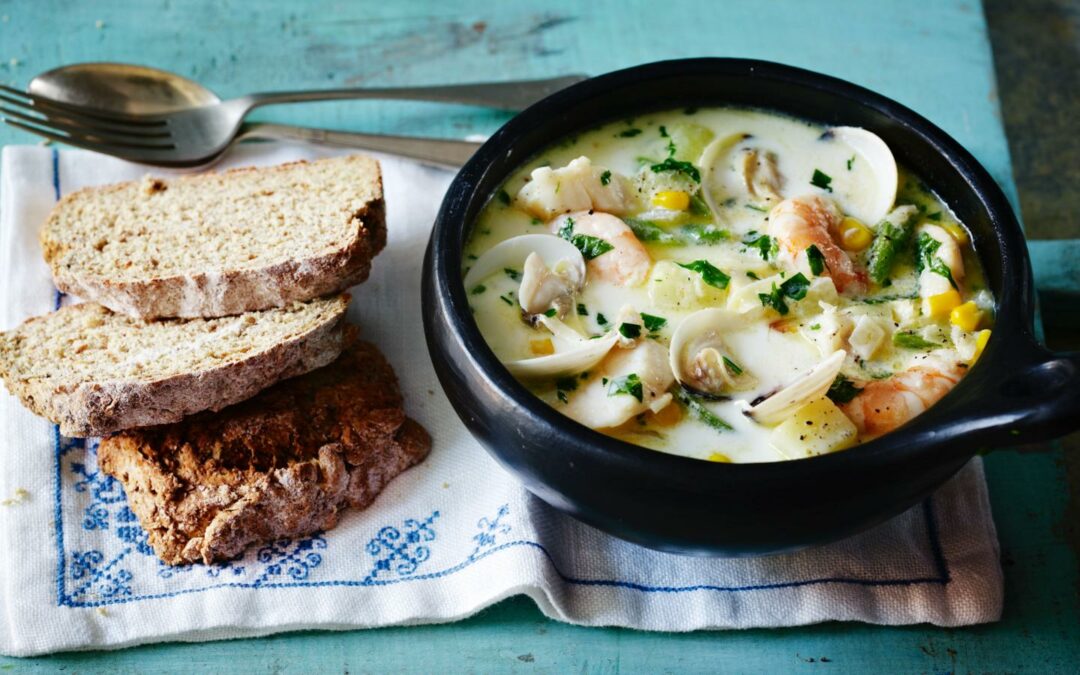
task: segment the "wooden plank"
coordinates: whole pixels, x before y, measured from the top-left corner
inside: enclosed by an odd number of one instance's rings
[[[991,61],[981,9],[974,1],[950,0],[913,6],[908,2],[716,2],[677,0],[661,3],[617,1],[475,4],[461,2],[337,3],[324,0],[299,4],[276,0],[236,5],[209,0],[146,3],[0,0],[0,80],[22,86],[31,74],[67,62],[95,60],[135,61],[172,69],[201,80],[223,95],[295,87],[442,82],[541,76],[580,71],[597,73],[650,60],[703,55],[739,55],[782,61],[844,77],[892,96],[930,117],[968,147],[1014,197],[1008,153],[996,105]],[[768,672],[818,668],[915,672],[1069,670],[1080,656],[1076,558],[1065,535],[1069,505],[1061,454],[998,453],[987,460],[987,471],[1006,564],[1007,598],[1004,620],[999,624],[960,630],[832,624],[799,629],[675,635],[571,627],[544,619],[527,599],[513,599],[459,624],[345,633],[310,633],[195,645],[157,645],[110,653],[71,654],[31,660],[0,659],[0,671],[222,672],[401,671],[535,671],[630,672],[739,670]],[[371,131],[449,136],[491,132],[507,118],[504,114],[453,106],[376,103],[331,103],[261,110],[263,119]],[[1035,251],[1040,279],[1068,294],[1080,266],[1057,250]],[[0,143],[27,142],[29,137],[0,128]]]

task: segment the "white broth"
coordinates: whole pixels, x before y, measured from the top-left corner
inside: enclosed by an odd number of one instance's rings
[[[884,141],[863,129],[828,128],[778,114],[743,108],[669,110],[611,123],[553,145],[513,174],[483,208],[465,250],[466,288],[474,318],[493,352],[535,395],[573,419],[615,437],[659,451],[720,462],[765,462],[840,451],[893,430],[936,402],[968,371],[989,339],[993,305],[966,230],[951,211],[912,173],[897,165]]]

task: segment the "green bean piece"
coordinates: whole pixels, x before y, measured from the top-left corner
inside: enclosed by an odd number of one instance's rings
[[[877,225],[875,238],[870,249],[868,267],[870,279],[881,286],[889,279],[893,264],[899,252],[908,246],[913,232],[915,219],[918,212],[914,207],[902,206],[893,210]]]

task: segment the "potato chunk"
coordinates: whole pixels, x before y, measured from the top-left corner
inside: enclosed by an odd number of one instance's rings
[[[792,459],[820,455],[848,448],[856,442],[858,432],[853,422],[828,398],[822,397],[798,410],[793,416],[775,428],[770,436],[770,442],[785,458]]]

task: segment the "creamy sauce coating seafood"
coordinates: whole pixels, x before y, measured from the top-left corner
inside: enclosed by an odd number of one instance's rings
[[[623,440],[660,451],[718,462],[760,462],[802,458],[843,450],[896,429],[941,399],[978,359],[990,336],[994,304],[964,226],[914,173],[897,165],[890,149],[877,135],[857,127],[825,127],[765,111],[704,107],[656,113],[607,124],[553,146],[511,176],[483,209],[466,245],[463,280],[475,321],[493,351],[514,376],[544,401],[575,421]]]

